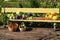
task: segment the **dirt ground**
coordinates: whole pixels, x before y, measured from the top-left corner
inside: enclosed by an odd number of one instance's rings
[[[33,30],[24,32],[19,32],[21,31],[17,32],[11,32],[7,29],[0,29],[0,40],[60,40],[60,31],[53,31],[53,28],[33,28]]]

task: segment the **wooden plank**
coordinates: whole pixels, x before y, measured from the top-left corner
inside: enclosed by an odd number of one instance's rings
[[[33,22],[60,22],[60,20],[27,20],[15,19],[9,19],[9,21],[22,21]]]
[[[33,13],[49,13],[53,12],[54,13],[59,13],[59,8],[5,8],[5,12],[22,12]],[[2,8],[2,12],[4,12],[4,8]]]

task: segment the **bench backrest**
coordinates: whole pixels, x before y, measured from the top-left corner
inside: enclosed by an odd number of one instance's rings
[[[59,8],[2,8],[2,11],[3,13],[5,9],[5,12],[22,12],[33,13],[51,13],[51,12],[55,13],[59,13]]]

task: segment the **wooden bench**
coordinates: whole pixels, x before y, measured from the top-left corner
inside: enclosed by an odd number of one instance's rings
[[[32,13],[51,13],[51,12],[55,13],[59,13],[59,8],[2,8],[2,12],[19,12]],[[48,22],[53,23],[54,28],[54,32],[56,29],[56,23],[59,22],[60,22],[60,20],[25,20],[15,19],[11,19],[8,21],[21,21],[34,22]]]

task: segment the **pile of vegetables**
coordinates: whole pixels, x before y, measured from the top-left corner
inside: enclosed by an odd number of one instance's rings
[[[45,17],[47,21],[48,20],[57,20],[58,19],[58,15],[55,13],[46,13]]]
[[[14,15],[13,14],[9,14],[6,16],[10,19],[13,19],[14,17]]]

